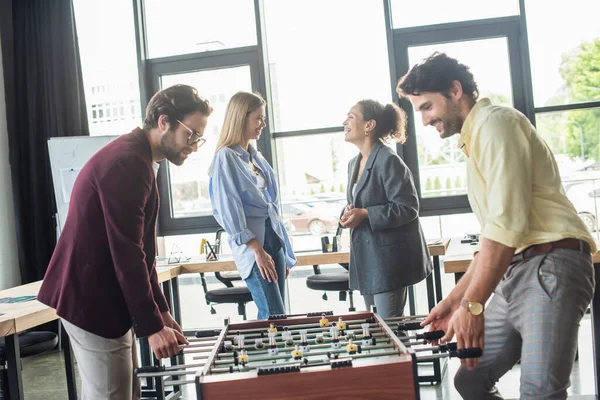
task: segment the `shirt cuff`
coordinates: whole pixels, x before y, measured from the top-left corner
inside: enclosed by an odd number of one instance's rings
[[[481,236],[488,239],[502,244],[508,247],[518,248],[521,244],[524,237],[525,233],[508,230],[500,227],[492,223],[487,223],[482,232]]]
[[[231,236],[231,239],[238,245],[243,245],[247,243],[252,239],[256,237],[254,233],[247,229],[245,229],[241,232]]]

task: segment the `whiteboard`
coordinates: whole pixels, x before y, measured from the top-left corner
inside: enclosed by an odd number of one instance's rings
[[[96,152],[118,136],[78,136],[72,137],[49,138],[48,143],[48,148],[58,216],[58,221],[57,232],[61,232],[64,226],[68,211],[72,188],[76,178],[80,171],[86,163]]]

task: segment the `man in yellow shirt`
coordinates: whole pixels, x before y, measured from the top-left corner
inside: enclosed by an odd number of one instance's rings
[[[481,347],[485,349],[482,358],[464,361],[455,377],[455,387],[465,399],[502,399],[495,386],[499,378],[521,359],[521,399],[565,399],[576,350],[579,323],[592,297],[594,289],[594,275],[591,254],[597,250],[596,245],[564,191],[558,168],[551,151],[526,117],[513,108],[493,105],[488,99],[478,100],[477,85],[468,67],[442,53],[435,53],[421,63],[416,65],[400,80],[397,90],[399,95],[407,97],[422,117],[422,124],[434,126],[443,139],[460,133],[459,146],[467,157],[468,196],[471,207],[481,225],[481,245],[465,275],[448,296],[433,309],[423,324],[446,331],[443,341],[450,341],[455,335],[459,348]]]

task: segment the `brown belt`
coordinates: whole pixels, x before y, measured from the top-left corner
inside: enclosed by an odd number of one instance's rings
[[[591,249],[589,244],[583,240],[571,238],[564,239],[552,242],[533,245],[527,248],[522,252],[514,256],[512,260],[513,263],[518,262],[533,257],[549,253],[552,249],[567,249],[576,250],[584,253],[591,254]]]

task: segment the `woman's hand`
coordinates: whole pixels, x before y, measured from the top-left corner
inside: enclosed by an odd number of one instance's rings
[[[353,229],[355,228],[366,219],[368,218],[368,213],[367,209],[361,208],[355,208],[351,203],[346,209],[340,220],[341,225],[347,228]]]
[[[278,278],[274,262],[271,256],[261,247],[255,253],[256,263],[263,279],[267,280],[269,282],[277,282]]]

